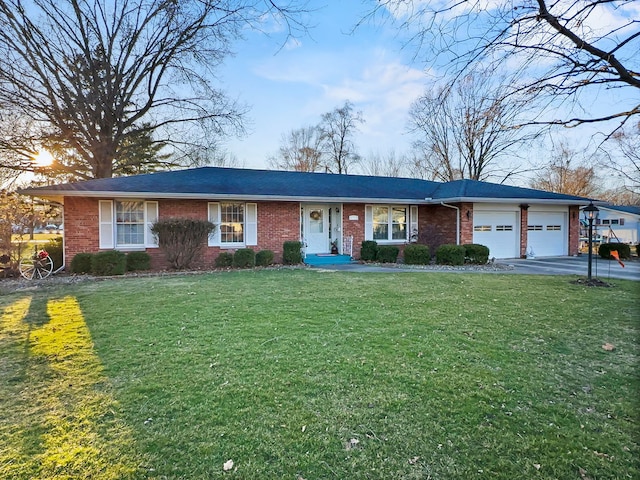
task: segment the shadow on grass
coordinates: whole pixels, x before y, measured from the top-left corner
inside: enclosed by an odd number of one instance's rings
[[[0,365],[0,388],[9,395],[0,399],[0,478],[130,478],[135,476],[141,461],[136,458],[131,431],[117,416],[117,403],[110,393],[109,383],[103,372],[103,367],[93,349],[93,344],[81,310],[74,296],[52,299],[41,296],[18,299],[0,312],[0,346],[4,352]]]

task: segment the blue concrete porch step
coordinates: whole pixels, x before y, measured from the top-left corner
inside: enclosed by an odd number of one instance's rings
[[[304,263],[313,266],[333,265],[338,264],[348,264],[352,261],[350,255],[330,254],[307,254],[304,260]]]

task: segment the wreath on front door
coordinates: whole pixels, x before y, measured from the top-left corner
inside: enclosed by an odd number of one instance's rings
[[[316,210],[314,210],[310,212],[310,218],[317,221],[321,219],[321,212]]]

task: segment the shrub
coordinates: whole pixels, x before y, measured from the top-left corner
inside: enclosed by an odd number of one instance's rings
[[[410,244],[405,247],[404,254],[404,263],[410,265],[425,265],[430,263],[430,253],[428,245]]]
[[[283,245],[283,263],[289,265],[293,265],[302,263],[302,243],[298,241],[286,241]]]
[[[151,228],[152,233],[157,236],[160,249],[162,249],[170,266],[175,269],[182,269],[189,268],[195,259],[200,255],[208,237],[215,228],[214,224],[208,221],[202,220],[183,218],[175,218],[171,219],[160,220],[154,223]]]
[[[378,246],[376,260],[382,263],[396,263],[399,252],[399,248],[395,246],[388,245]]]
[[[233,255],[233,266],[237,268],[253,268],[256,263],[256,255],[253,249],[249,248],[243,248],[237,250]]]
[[[270,250],[262,250],[256,253],[255,262],[256,266],[268,266],[273,264],[274,258],[274,252]]]
[[[474,264],[485,265],[488,261],[490,252],[489,248],[483,245],[477,244],[464,244],[465,254],[465,258],[468,263]]]
[[[463,265],[465,258],[465,247],[462,245],[448,244],[444,244],[439,246],[436,252],[436,261],[438,264],[459,265]]]
[[[232,266],[233,264],[233,254],[229,252],[221,252],[215,260],[215,267],[218,268],[227,268]]]
[[[364,240],[361,245],[361,260],[366,261],[373,261],[377,259],[378,246],[377,242],[372,240]]]
[[[99,276],[122,275],[126,272],[126,255],[122,252],[115,250],[111,250],[109,251],[104,251],[94,254],[91,259],[91,273]]]
[[[75,254],[72,260],[70,265],[70,269],[71,273],[82,274],[91,272],[92,259],[94,254],[86,252]]]
[[[145,252],[139,251],[129,252],[126,256],[126,265],[127,271],[134,271],[149,270],[151,265],[151,258],[149,254]]]
[[[631,250],[629,244],[619,243],[604,243],[599,246],[598,253],[602,259],[613,259],[610,254],[611,251],[617,251],[620,259],[629,259],[631,256]]]
[[[49,240],[45,245],[44,248],[48,253],[53,263],[54,272],[63,265],[63,237],[59,236]]]

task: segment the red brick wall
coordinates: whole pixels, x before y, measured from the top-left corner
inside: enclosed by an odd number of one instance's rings
[[[577,255],[579,251],[580,227],[579,218],[580,220],[580,215],[579,206],[569,206],[569,222],[568,245],[568,255]]]
[[[99,252],[99,200],[66,196],[64,212],[65,232],[65,257],[67,267],[78,252]],[[274,251],[275,256],[274,260],[278,263],[282,261],[283,243],[288,240],[300,240],[299,204],[295,202],[264,202],[258,204],[258,245],[250,247],[257,251],[266,249]],[[208,219],[208,200],[158,200],[159,218],[180,218]],[[210,268],[221,251],[234,251],[218,247],[205,247],[201,263],[193,267]],[[146,248],[147,253],[151,256],[153,269],[167,268],[162,251],[157,248]]]
[[[425,205],[419,207],[419,212],[418,216],[419,222],[419,226],[418,243],[429,245],[431,254],[434,254],[438,247],[443,244],[454,244],[457,242],[456,209],[445,207],[441,205]],[[461,217],[466,219],[466,215],[462,212]],[[464,229],[469,229],[466,225]]]
[[[361,246],[365,236],[365,204],[344,204],[342,208],[342,220],[343,224],[342,231],[344,237],[353,236],[353,256],[356,260],[360,258]],[[358,220],[349,220],[349,216],[357,216]]]
[[[520,210],[520,258],[526,258],[528,242],[528,207],[524,209],[521,205]]]
[[[88,252],[97,252],[99,243],[99,208],[97,199],[93,199],[74,197],[65,197],[63,214],[64,218],[64,236],[65,262],[68,268],[72,259],[77,253]]]

